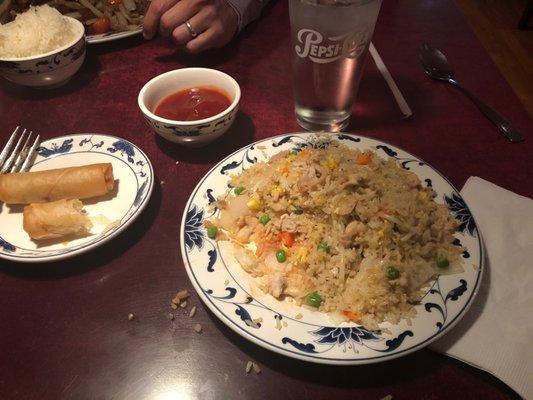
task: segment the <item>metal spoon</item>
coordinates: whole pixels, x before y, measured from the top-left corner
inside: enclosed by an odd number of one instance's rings
[[[524,140],[519,132],[504,118],[487,105],[464,88],[455,80],[454,71],[444,54],[437,49],[432,47],[427,44],[423,44],[420,49],[420,59],[425,71],[431,78],[447,82],[451,84],[457,88],[470,99],[487,118],[498,127],[503,134],[512,142],[519,142]]]

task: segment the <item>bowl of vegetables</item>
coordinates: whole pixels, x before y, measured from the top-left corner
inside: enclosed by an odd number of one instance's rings
[[[76,18],[82,22],[86,28],[87,40],[90,43],[99,43],[117,39],[137,34],[142,32],[142,20],[149,5],[148,0],[78,0],[78,2],[65,1],[61,9],[65,13]]]
[[[85,28],[87,43],[99,43],[127,37],[142,32],[142,20],[150,4],[150,0],[55,0],[45,3],[49,6],[57,10],[63,15],[76,19],[82,23]],[[0,0],[0,19],[1,23],[11,22],[16,16],[29,10],[33,4],[43,2]]]

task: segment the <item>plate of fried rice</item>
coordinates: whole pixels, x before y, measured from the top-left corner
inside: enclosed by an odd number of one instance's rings
[[[186,270],[199,296],[217,317],[241,336],[263,347],[294,358],[327,364],[361,364],[383,361],[407,354],[427,345],[453,327],[469,308],[478,289],[483,271],[483,251],[482,240],[467,205],[449,181],[424,161],[401,149],[374,139],[348,134],[293,133],[266,139],[247,146],[228,156],[207,173],[194,190],[186,206],[181,226],[181,250]]]

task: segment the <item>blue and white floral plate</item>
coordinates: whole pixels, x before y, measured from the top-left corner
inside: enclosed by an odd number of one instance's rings
[[[154,175],[152,166],[146,154],[132,143],[120,138],[97,134],[78,134],[60,137],[42,142],[31,171],[35,171],[84,165],[89,164],[110,162],[113,166],[116,190],[100,199],[87,199],[83,201],[85,209],[93,220],[92,235],[67,242],[47,242],[39,243],[31,240],[22,227],[22,206],[12,206],[0,203],[0,258],[19,262],[32,263],[55,261],[84,253],[110,240],[126,229],[139,215],[148,203],[154,185]]]
[[[194,190],[186,206],[181,226],[181,251],[187,272],[200,297],[214,314],[229,327],[243,337],[265,348],[290,357],[313,362],[331,364],[364,364],[388,360],[410,353],[427,345],[444,334],[456,324],[469,308],[477,292],[483,272],[483,250],[482,241],[474,220],[461,196],[448,180],[424,161],[392,145],[364,137],[345,134],[331,135],[324,142],[309,132],[279,136],[256,142],[228,156],[207,173]],[[299,307],[288,301],[279,301],[258,291],[234,258],[230,247],[207,238],[203,225],[204,220],[217,214],[208,207],[219,196],[229,191],[228,183],[232,174],[239,173],[259,161],[265,160],[280,151],[309,146],[327,146],[330,139],[336,139],[353,148],[374,150],[384,158],[394,157],[402,167],[416,173],[425,185],[432,186],[438,195],[436,201],[445,204],[461,223],[454,243],[465,247],[463,273],[439,277],[428,285],[427,292],[420,305],[416,305],[417,315],[409,326],[405,320],[396,325],[382,323],[380,332],[373,332],[355,324],[335,322],[327,315]]]

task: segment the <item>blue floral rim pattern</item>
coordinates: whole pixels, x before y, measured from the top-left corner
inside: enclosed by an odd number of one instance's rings
[[[353,364],[375,362],[393,358],[409,353],[428,344],[456,324],[469,307],[477,290],[483,272],[483,248],[473,217],[459,194],[447,180],[424,161],[394,146],[360,136],[344,134],[330,136],[351,146],[372,148],[382,156],[395,158],[403,168],[413,170],[427,186],[432,186],[461,224],[461,229],[454,244],[466,247],[463,257],[466,263],[479,267],[456,276],[438,277],[427,290],[412,327],[403,326],[389,333],[371,331],[362,326],[341,325],[337,326],[323,325],[304,320],[298,320],[255,298],[231,271],[218,244],[205,235],[203,221],[217,212],[209,207],[217,196],[228,190],[227,181],[230,174],[238,173],[259,161],[266,146],[269,156],[280,150],[292,150],[299,151],[306,146],[321,147],[328,146],[328,139],[318,139],[311,134],[291,134],[263,140],[246,147],[227,157],[211,170],[196,187],[185,209],[181,231],[181,246],[185,265],[190,278],[203,301],[227,325],[241,335],[257,344],[282,354],[309,361],[336,364]],[[265,321],[265,314],[271,320],[296,327],[287,336],[273,331]],[[226,284],[221,287],[219,281],[222,276],[227,277]]]
[[[54,139],[43,142],[37,150],[38,156],[33,166],[41,164],[52,158],[88,153],[93,153],[103,154],[127,166],[136,180],[136,193],[132,203],[122,217],[119,224],[102,234],[96,235],[90,240],[75,246],[70,246],[60,249],[49,249],[45,247],[33,249],[12,243],[3,238],[0,228],[0,257],[16,261],[27,261],[48,259],[52,260],[64,256],[79,254],[112,238],[128,226],[146,206],[151,195],[154,181],[153,169],[147,156],[137,147],[126,140],[109,136],[96,134],[88,134],[84,135],[72,135]]]

